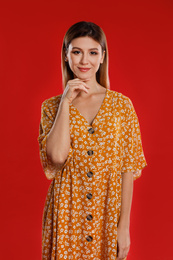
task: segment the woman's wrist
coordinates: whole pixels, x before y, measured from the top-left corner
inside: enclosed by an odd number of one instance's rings
[[[120,216],[120,219],[118,223],[118,227],[125,229],[129,229],[130,225],[130,218],[121,218]]]
[[[68,98],[64,97],[61,101],[60,104],[70,105],[70,102]]]

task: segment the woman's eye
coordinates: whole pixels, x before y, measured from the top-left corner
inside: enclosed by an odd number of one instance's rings
[[[75,51],[72,53],[77,53],[75,52],[79,53],[81,51]]]
[[[90,52],[95,54],[93,55],[97,55],[97,52],[92,52]]]

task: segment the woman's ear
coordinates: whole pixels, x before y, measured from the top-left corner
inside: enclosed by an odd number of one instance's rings
[[[100,64],[101,63],[102,64],[104,60],[105,55],[105,51],[104,49],[102,56]]]

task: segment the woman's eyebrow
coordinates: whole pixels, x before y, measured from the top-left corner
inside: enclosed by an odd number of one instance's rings
[[[98,48],[91,48],[88,50],[98,50]],[[78,47],[74,47],[71,49],[77,49],[75,48],[82,50],[82,49]]]

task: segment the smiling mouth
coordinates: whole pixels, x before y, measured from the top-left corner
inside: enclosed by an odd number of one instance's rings
[[[82,68],[78,67],[80,71],[85,72],[89,71],[91,69],[89,68]]]

